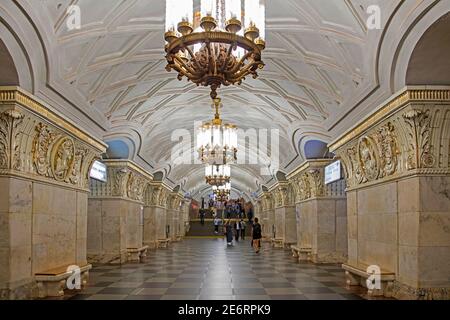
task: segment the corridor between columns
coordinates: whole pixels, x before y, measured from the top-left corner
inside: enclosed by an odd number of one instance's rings
[[[120,300],[124,299],[137,300],[266,300],[274,299],[283,300],[346,300],[363,299],[358,295],[364,293],[359,290],[348,291],[345,287],[344,272],[338,264],[328,264],[316,265],[306,262],[298,264],[289,251],[273,249],[267,242],[259,255],[255,254],[250,245],[250,241],[241,241],[228,248],[225,239],[187,239],[164,250],[150,252],[147,258],[140,264],[129,264],[120,266],[98,265],[90,271],[90,285],[79,294],[67,296],[63,299],[112,300]]]

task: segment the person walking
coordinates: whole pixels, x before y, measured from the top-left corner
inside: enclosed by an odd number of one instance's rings
[[[204,225],[205,223],[205,210],[203,209],[200,210],[200,215],[201,225]]]
[[[255,222],[253,226],[252,240],[252,244],[254,249],[257,254],[260,252],[261,243],[262,235],[262,229],[260,224],[259,223],[259,219],[257,218],[255,218]]]
[[[216,216],[214,220],[214,233],[217,234],[219,233],[219,228],[221,220],[220,220],[218,216]]]
[[[237,221],[234,223],[235,235],[235,239],[237,243],[239,241],[239,237],[241,232],[241,225],[239,221]]]
[[[227,243],[230,247],[233,243],[233,232],[232,227],[230,221],[228,221],[225,228],[226,230],[226,235]]]
[[[241,230],[241,236],[242,240],[245,240],[246,226],[246,224],[242,218],[240,222]]]

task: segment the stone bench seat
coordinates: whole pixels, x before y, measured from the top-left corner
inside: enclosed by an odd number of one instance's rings
[[[127,248],[128,256],[128,260],[132,262],[137,262],[139,263],[143,261],[147,255],[147,250],[148,252],[149,246],[147,245],[139,248]]]
[[[157,247],[160,248],[167,248],[169,245],[171,241],[170,238],[165,238],[167,239],[158,239],[157,242]]]
[[[283,248],[284,246],[284,239],[282,238],[271,238],[271,240],[270,240],[273,247],[278,248]]]
[[[291,249],[294,257],[298,258],[299,261],[307,261],[311,260],[312,247],[303,247],[295,245],[291,245]]]
[[[64,290],[67,289],[67,279],[75,273],[68,268],[73,265],[69,265],[45,271],[36,273],[35,278],[37,284],[38,290],[38,298],[55,297],[59,297],[64,296]],[[80,275],[81,289],[86,285],[89,277],[89,271],[92,267],[91,263],[81,267],[80,268]]]
[[[374,297],[378,296],[391,297],[392,295],[393,284],[396,278],[395,273],[390,271],[381,269],[379,274],[374,274],[380,276],[380,287],[372,289],[368,288],[367,281],[369,277],[374,275],[368,272],[368,265],[360,264],[357,265],[343,264],[342,267],[345,271],[346,278],[346,282],[348,289],[352,286],[361,286],[367,288],[368,290],[367,294]]]

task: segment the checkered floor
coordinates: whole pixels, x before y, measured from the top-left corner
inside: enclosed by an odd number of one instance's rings
[[[266,300],[270,299],[293,300],[336,300],[363,299],[356,293],[345,289],[344,271],[337,265],[315,265],[307,263],[300,264],[295,261],[288,250],[274,249],[265,244],[262,252],[258,256],[253,252],[249,241],[241,241],[232,247],[227,247],[224,239],[187,239],[182,242],[173,244],[170,248],[150,252],[145,263],[116,266],[97,266],[91,270],[89,287],[77,295],[64,297],[67,299],[112,300],[130,299],[135,300]]]

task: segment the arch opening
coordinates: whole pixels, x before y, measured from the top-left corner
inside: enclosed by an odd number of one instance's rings
[[[4,42],[0,38],[0,68],[1,72],[0,81],[0,86],[18,86],[20,85],[18,73],[12,57]]]
[[[436,21],[424,34],[416,45],[411,56],[407,69],[406,80],[406,85],[450,85],[450,59],[448,59],[448,52],[450,52],[450,12],[449,12]]]

